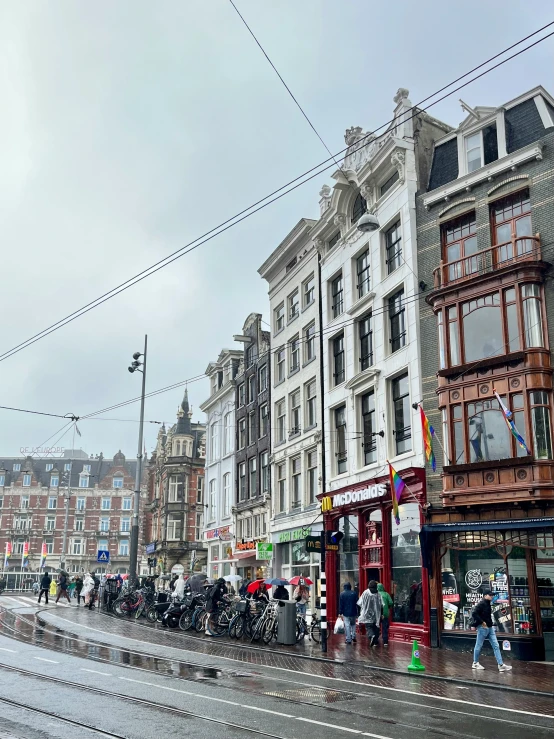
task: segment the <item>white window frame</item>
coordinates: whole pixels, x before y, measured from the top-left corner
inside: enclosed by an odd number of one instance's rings
[[[223,518],[229,517],[231,513],[231,474],[228,472],[223,475]]]
[[[173,475],[169,477],[168,488],[168,503],[175,503],[179,501],[179,487],[182,487],[182,483],[179,479],[179,475]]]
[[[285,305],[283,301],[281,304],[277,306],[274,310],[274,335],[278,334],[280,331],[284,330],[285,324]]]
[[[208,522],[211,523],[216,520],[216,482],[215,478],[209,481],[208,509]]]
[[[71,551],[72,555],[77,556],[81,556],[84,554],[83,547],[83,539],[72,539],[71,546]]]
[[[59,486],[59,476],[57,475],[53,475],[50,479],[50,487],[58,488]]]
[[[315,302],[315,289],[316,285],[315,276],[313,273],[302,283],[302,291],[303,307],[305,308],[311,305]],[[312,299],[308,300],[310,293],[312,294]],[[309,287],[312,282],[311,288]]]
[[[131,518],[129,517],[122,517],[120,520],[120,531],[123,533],[130,533],[131,527]]]
[[[103,511],[107,510],[111,510],[111,498],[107,497],[102,497],[101,500],[101,510]],[[107,505],[104,504],[107,502]]]
[[[287,298],[287,319],[289,323],[299,317],[300,311],[300,301],[299,290],[295,289]]]
[[[89,481],[90,479],[88,475],[80,475],[79,480],[79,487],[82,488],[88,488],[89,486]]]
[[[76,510],[79,511],[84,511],[86,508],[86,498],[82,497],[78,497],[76,503]]]
[[[122,489],[124,486],[124,478],[121,476],[115,476],[113,479],[112,483],[112,487],[115,489]]]
[[[233,450],[233,419],[232,414],[233,413],[229,412],[224,415],[224,455],[231,453]]]
[[[124,497],[122,500],[122,510],[132,510],[132,498],[130,497]]]
[[[126,557],[129,556],[129,540],[127,539],[123,539],[119,541],[118,552],[118,556],[122,557]]]
[[[57,510],[57,496],[49,496],[48,501],[48,510]]]
[[[51,463],[47,463],[45,467],[45,471],[48,472],[52,470],[53,468],[53,464]]]
[[[21,471],[21,464],[19,463],[14,463],[13,466],[13,470],[14,472],[18,472]]]
[[[22,486],[25,487],[30,487],[31,483],[32,475],[28,473],[23,474],[22,482]]]
[[[276,443],[281,443],[286,441],[286,404],[285,399],[278,400],[275,405],[276,433]]]
[[[75,520],[75,525],[74,530],[80,532],[84,531],[84,518],[80,518],[76,517]]]
[[[100,520],[100,525],[99,530],[104,533],[108,533],[110,530],[110,518],[108,517],[101,517]]]

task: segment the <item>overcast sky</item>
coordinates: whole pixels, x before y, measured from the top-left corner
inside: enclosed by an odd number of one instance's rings
[[[0,143],[1,332],[0,354],[170,253],[328,156],[294,105],[227,0],[176,1],[126,0],[92,3],[76,0],[2,0],[0,7]],[[223,347],[231,347],[248,314],[256,310],[268,320],[267,287],[256,271],[300,217],[317,217],[320,186],[332,181],[329,174],[313,181],[162,271],[43,340],[0,363],[0,404],[54,413],[83,415],[138,395],[141,377],[126,372],[132,353],[141,348],[145,332],[149,338],[149,391],[201,374]],[[240,9],[332,151],[342,149],[345,128],[358,124],[368,131],[390,119],[396,89],[407,86],[413,104],[553,18],[548,2],[465,2],[462,6],[438,1],[379,3],[368,0],[235,0]],[[553,92],[552,38],[431,109],[431,114],[455,126],[465,117],[457,100],[460,96],[470,105],[499,105],[540,83]],[[63,426],[62,420],[0,410],[0,457],[18,454],[20,446],[38,446]],[[112,421],[81,421],[78,445],[90,453],[136,455],[137,423]],[[173,422],[183,392],[180,388],[146,401],[146,419]],[[197,421],[202,417],[197,406],[209,395],[206,378],[188,388]],[[137,419],[137,404],[104,415],[106,419]],[[154,447],[158,425],[146,425],[147,453]],[[58,444],[71,447],[70,433]]]

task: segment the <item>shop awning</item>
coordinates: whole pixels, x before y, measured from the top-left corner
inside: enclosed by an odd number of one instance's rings
[[[245,551],[238,551],[233,553],[233,557],[235,560],[252,558],[256,558],[256,551],[254,550],[247,550]]]
[[[423,564],[427,569],[431,571],[432,553],[435,534],[471,531],[507,531],[536,529],[549,529],[554,528],[554,517],[541,517],[539,518],[513,519],[506,519],[483,521],[465,521],[445,523],[427,524],[422,527],[420,533],[420,542]]]

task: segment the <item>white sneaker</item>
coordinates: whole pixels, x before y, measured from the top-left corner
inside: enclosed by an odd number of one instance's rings
[[[474,662],[472,665],[472,669],[482,670],[486,669],[478,662]]]
[[[511,671],[513,669],[512,666],[504,664],[498,666],[498,670],[501,672]]]

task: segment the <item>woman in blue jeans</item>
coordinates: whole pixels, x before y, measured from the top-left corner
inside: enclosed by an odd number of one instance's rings
[[[498,666],[499,671],[503,672],[512,670],[511,666],[503,664],[502,657],[492,620],[491,602],[493,597],[492,591],[488,588],[483,591],[483,599],[478,603],[473,612],[473,619],[477,626],[477,634],[472,667],[474,669],[481,670],[485,669],[479,662],[480,655],[484,642],[488,638],[493,650]]]

